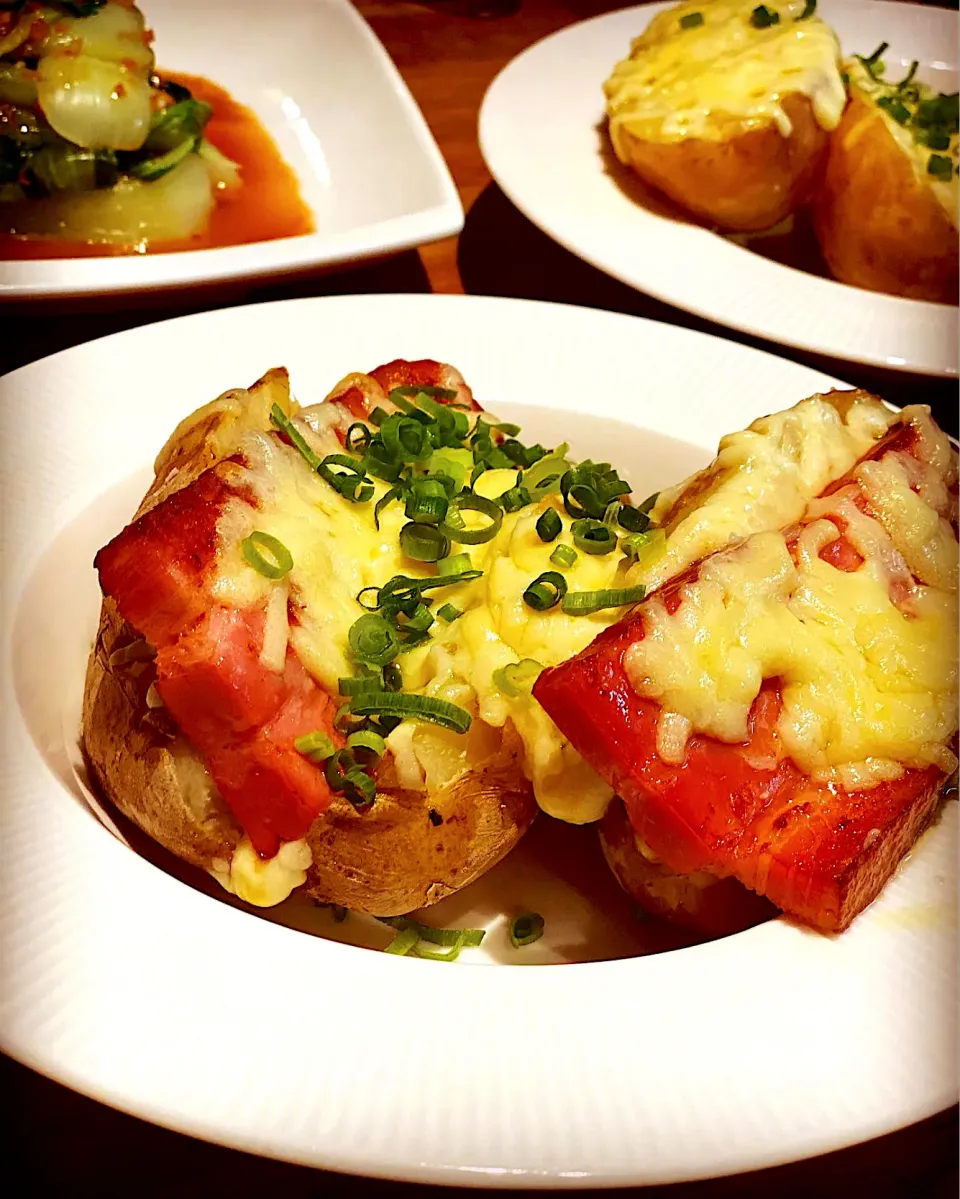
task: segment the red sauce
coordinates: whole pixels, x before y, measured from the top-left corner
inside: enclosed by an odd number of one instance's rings
[[[275,143],[250,109],[234,101],[224,89],[202,77],[163,73],[163,78],[187,86],[195,98],[210,103],[214,112],[204,132],[208,140],[241,168],[242,187],[218,193],[217,204],[206,231],[189,239],[148,244],[146,254],[213,248],[308,234],[315,230],[313,216],[300,196],[297,178],[281,157]],[[0,233],[0,260],[128,255],[140,251],[131,246],[76,242],[45,236],[19,236]]]

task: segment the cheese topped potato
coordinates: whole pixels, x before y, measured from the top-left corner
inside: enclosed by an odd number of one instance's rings
[[[840,49],[835,33],[815,15],[815,0],[792,0],[763,6],[748,0],[688,0],[654,17],[645,31],[633,41],[629,57],[616,65],[604,87],[610,138],[617,158],[692,213],[726,230],[758,230],[774,225],[809,199],[823,165],[828,133],[838,125],[847,99],[840,71]]]
[[[915,61],[900,79],[888,79],[881,56],[888,47],[884,43],[869,57],[854,56],[843,65],[852,97],[841,123],[832,136],[824,180],[814,205],[815,229],[825,258],[836,279],[856,286],[909,298],[956,303],[958,290],[958,172],[960,159],[957,93],[941,94],[916,77],[918,65]]]

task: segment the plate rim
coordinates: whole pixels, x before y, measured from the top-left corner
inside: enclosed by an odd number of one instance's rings
[[[123,255],[86,258],[0,259],[0,306],[16,301],[40,302],[92,296],[127,295],[143,291],[168,292],[263,278],[287,276],[313,269],[331,269],[392,255],[461,233],[465,212],[454,178],[424,114],[387,49],[363,14],[348,0],[300,0],[304,3],[329,7],[358,35],[370,60],[389,83],[393,98],[416,141],[422,168],[430,173],[441,201],[410,213],[389,216],[331,236],[320,230],[301,235],[240,244],[149,255]],[[95,279],[92,264],[115,278]],[[190,263],[209,264],[202,274],[190,270]],[[29,276],[7,281],[5,274]],[[33,267],[41,278],[29,279]],[[142,267],[151,268],[144,278]]]
[[[549,33],[523,49],[500,69],[485,91],[477,122],[480,151],[495,183],[530,222],[567,251],[626,286],[718,324],[762,339],[769,344],[821,355],[838,363],[851,362],[901,373],[952,379],[960,375],[960,366],[946,355],[917,359],[860,350],[846,350],[838,343],[826,349],[820,341],[789,331],[796,322],[781,320],[774,331],[762,322],[719,312],[705,297],[701,299],[691,290],[677,292],[659,281],[651,287],[648,280],[640,281],[636,273],[610,260],[610,256],[591,245],[587,249],[571,224],[555,214],[545,215],[537,200],[511,179],[498,163],[499,149],[490,132],[501,91],[514,81],[546,47],[573,39],[583,27],[613,26],[635,17],[638,31],[657,13],[669,9],[676,0],[658,0],[587,17]],[[879,306],[906,305],[899,310],[937,321],[944,331],[960,319],[955,306],[877,293],[805,272],[801,268],[750,255],[764,264],[757,269],[770,274],[767,291],[775,289],[777,276],[812,281],[831,289],[823,294],[834,297],[834,309],[853,296],[867,297]],[[846,4],[868,11],[879,7],[906,11],[932,21],[960,20],[954,10],[936,5],[923,9],[907,0],[845,0]],[[675,224],[697,236],[703,233],[735,245],[709,229],[644,213],[660,222],[643,236],[652,237]]]
[[[368,1176],[471,1186],[538,1187],[600,1187],[636,1184],[639,1177],[634,1170],[613,1174],[570,1172],[564,1174],[530,1169],[491,1174],[491,1166],[478,1163],[467,1165],[426,1160],[414,1163],[398,1158],[358,1162],[356,1156],[339,1155],[326,1144],[321,1154],[301,1149],[292,1152],[267,1138],[260,1143],[248,1136],[238,1136],[197,1118],[188,1118],[168,1107],[165,1115],[157,1098],[132,1097],[100,1082],[87,1073],[89,1085],[83,1085],[82,1070],[73,1072],[45,1068],[42,1057],[25,1045],[22,1024],[15,1028],[9,1013],[8,996],[0,996],[3,1014],[0,1020],[0,1046],[13,1057],[95,1099],[164,1126],[218,1143],[291,1161]],[[282,943],[301,950],[293,956],[314,963],[321,958],[338,962],[349,960],[358,978],[385,977],[386,962],[381,955],[302,936],[296,943],[285,939],[294,931],[251,919],[194,891],[128,851],[87,818],[85,812],[71,807],[65,821],[87,829],[81,836],[93,846],[94,866],[109,857],[116,861],[120,882],[134,877],[139,893],[164,908],[168,901],[176,912],[197,917],[198,925],[214,927],[233,923],[241,940],[282,961],[286,954],[271,947]],[[635,330],[641,327],[654,345],[661,323],[601,310],[523,300],[501,300],[491,297],[415,295],[359,296],[287,300],[172,318],[201,326],[196,339],[204,341],[203,322],[214,318],[242,323],[263,317],[267,309],[280,318],[294,306],[305,311],[340,307],[358,314],[373,309],[385,320],[392,311],[416,308],[423,312],[445,308],[460,322],[463,313],[472,308],[482,324],[484,313],[503,310],[503,323],[516,321],[516,314],[528,311],[536,321],[536,310],[562,310],[569,314],[587,314],[588,321]],[[768,1147],[766,1154],[728,1163],[726,1168],[705,1173],[685,1172],[642,1178],[642,1182],[665,1182],[704,1177],[716,1177],[746,1169],[757,1169],[818,1154],[893,1130],[889,1122],[875,1118],[860,1121],[854,1136],[833,1128],[798,1155],[793,1149]],[[518,981],[525,1002],[534,1003],[549,986],[547,980],[594,978],[603,970],[607,976],[628,975],[639,968],[636,959],[617,962],[578,964],[567,967],[550,966],[523,973],[483,970],[482,975],[502,976],[502,981],[486,983],[495,994],[510,993]],[[95,360],[116,347],[115,338],[167,341],[167,330],[143,326],[65,350],[19,369],[0,382],[0,390],[12,380],[19,385],[71,365],[84,352]],[[670,336],[686,344],[706,337],[724,358],[734,363],[759,355],[778,364],[777,369],[804,378],[832,381],[817,371],[703,332],[677,328]],[[439,1002],[475,979],[477,972],[442,972],[440,963],[420,962],[396,970],[390,958],[391,982],[402,977],[413,995],[420,980],[429,976],[410,973],[431,968]],[[780,920],[734,939],[742,945],[789,939],[794,946],[808,953],[811,944],[819,946],[825,958],[827,941],[796,931]],[[668,958],[678,962],[724,957],[723,942],[712,942],[694,949],[642,959],[654,974],[672,973]],[[16,605],[11,612],[4,609],[2,654],[7,661]],[[12,943],[11,921],[7,918],[0,928],[0,945],[7,954],[24,951]],[[63,519],[50,518],[51,530],[45,544],[36,551],[41,553],[52,538],[77,516],[75,510]],[[6,911],[12,907],[9,879],[0,877],[0,903]],[[942,1109],[939,1099],[930,1107],[913,1111],[897,1127]],[[13,677],[5,665],[1,682],[5,699],[10,697]],[[3,597],[16,599],[23,588],[4,581]],[[102,898],[97,894],[91,901],[93,914],[109,918],[109,909],[96,907]],[[101,493],[129,472],[129,463],[97,491]],[[162,912],[145,912],[146,920],[162,923]],[[305,971],[315,982],[325,976],[325,969]],[[29,747],[41,770],[47,768],[30,741]],[[7,782],[11,781],[5,754],[0,771]],[[3,478],[4,492],[13,489],[7,478]],[[10,728],[3,727],[4,740],[10,735]],[[14,486],[22,489],[27,485],[19,480]],[[582,317],[568,315],[562,319],[576,320]],[[22,560],[36,560],[33,552]],[[681,978],[689,971],[680,965]],[[6,817],[0,809],[0,825]],[[855,940],[842,942],[853,947]],[[24,572],[25,582],[32,572]],[[194,964],[204,967],[203,959]],[[462,975],[459,985],[454,978]]]

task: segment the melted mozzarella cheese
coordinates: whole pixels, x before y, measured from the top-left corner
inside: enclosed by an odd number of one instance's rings
[[[555,497],[505,516],[498,535],[485,544],[464,547],[482,578],[433,593],[436,607],[449,600],[464,612],[452,625],[437,619],[426,643],[399,658],[405,691],[446,699],[468,710],[474,719],[469,735],[461,738],[429,725],[402,724],[387,739],[401,787],[432,791],[494,754],[508,726],[516,731],[523,746],[522,765],[542,809],[574,824],[600,819],[611,797],[611,788],[592,771],[529,694],[505,695],[493,680],[497,670],[527,658],[549,667],[576,655],[624,612],[616,608],[585,616],[566,615],[559,607],[538,613],[523,603],[523,591],[540,572],[556,569],[534,526],[545,506],[561,502]],[[377,480],[372,501],[352,505],[305,465],[299,453],[270,433],[252,432],[239,445],[245,464],[236,480],[257,498],[255,507],[239,496],[229,502],[219,522],[219,569],[212,591],[222,604],[244,608],[262,605],[268,613],[266,659],[277,666],[284,633],[276,627],[283,591],[244,562],[239,543],[255,529],[278,538],[289,549],[295,565],[283,583],[292,615],[287,642],[320,685],[336,695],[339,678],[355,672],[348,648],[348,630],[362,613],[355,597],[366,587],[379,587],[397,573],[420,577],[434,571],[408,559],[400,552],[399,533],[406,520],[402,504],[392,503],[381,512],[379,532],[373,524],[373,506],[388,488]],[[800,513],[809,494],[849,467],[859,452],[884,432],[891,418],[876,400],[850,403],[843,418],[836,405],[816,398],[725,440],[702,520],[694,513],[676,521],[654,553],[628,569],[620,554],[581,555],[564,573],[571,591],[651,584],[698,557],[793,509]],[[344,416],[335,404],[321,404],[298,415],[301,430],[319,454],[341,451],[335,434]],[[492,499],[514,484],[516,472],[493,470],[479,477],[476,491]]]
[[[781,103],[786,95],[799,94],[809,97],[817,121],[826,131],[837,127],[847,100],[840,74],[840,49],[835,33],[817,17],[800,18],[805,0],[781,0],[766,7],[780,15],[778,23],[757,29],[751,22],[755,0],[688,0],[654,17],[643,34],[633,41],[629,57],[617,64],[605,85],[611,139],[619,158],[629,158],[620,138],[624,130],[646,141],[674,142],[689,137],[723,140],[732,121],[742,129],[774,124],[785,138],[792,134],[792,125]],[[702,24],[684,28],[682,20],[702,16]]]
[[[716,459],[706,470],[661,493],[651,514],[654,521],[663,525],[668,535],[666,554],[656,562],[635,572],[631,580],[655,587],[706,555],[754,532],[787,526],[800,518],[808,502],[834,480],[845,474],[897,419],[897,415],[867,393],[833,396],[813,396],[786,410],[756,420],[746,429],[723,437]]]
[[[901,455],[890,452],[879,461],[863,463],[854,474],[862,488],[848,487],[814,505],[817,519],[806,526],[792,555],[781,532],[763,532],[703,563],[697,579],[682,589],[680,606],[671,614],[656,596],[644,608],[644,638],[629,649],[623,663],[637,692],[659,701],[669,722],[680,716],[692,728],[731,743],[747,740],[749,711],[765,679],[780,679],[783,703],[778,730],[787,753],[811,776],[834,781],[849,789],[900,776],[904,767],[936,764],[950,770],[955,761],[945,746],[957,729],[957,541],[949,522],[909,487]],[[857,570],[845,572],[821,560],[818,551],[840,534],[835,515],[864,560]],[[861,490],[868,496],[871,516],[859,510],[849,493]],[[946,487],[930,491],[946,500]]]
[[[305,882],[312,859],[311,851],[305,840],[286,842],[274,857],[267,859],[261,857],[247,837],[243,837],[236,847],[229,863],[218,861],[210,872],[225,889],[242,900],[256,906],[271,907],[287,899],[294,890]]]

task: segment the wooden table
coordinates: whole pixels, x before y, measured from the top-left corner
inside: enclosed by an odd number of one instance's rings
[[[563,301],[628,312],[704,330],[766,348],[775,348],[691,316],[619,285],[556,246],[521,216],[491,181],[476,144],[476,120],[483,93],[502,65],[539,38],[576,20],[627,5],[621,0],[522,0],[519,10],[497,18],[476,19],[464,14],[476,0],[438,0],[423,4],[398,0],[357,0],[357,5],[387,46],[420,104],[450,166],[468,215],[462,235],[382,263],[340,273],[176,299],[147,308],[125,298],[120,309],[64,306],[58,319],[42,319],[30,309],[0,318],[0,373],[71,345],[152,320],[209,307],[302,295],[365,292],[427,292],[498,294]],[[102,1197],[283,1195],[283,1199],[315,1199],[320,1196],[402,1199],[423,1192],[416,1186],[346,1178],[253,1157],[160,1129],[86,1099],[9,1061],[1,1061],[0,1086],[7,1101],[8,1164],[17,1195],[52,1193]],[[956,1108],[919,1124],[873,1142],[814,1160],[745,1176],[647,1191],[653,1199],[805,1199],[816,1194],[817,1199],[952,1199],[958,1192]],[[932,401],[944,423],[956,430],[956,385],[829,362],[808,354],[776,348],[784,356],[814,365],[900,401]],[[878,1053],[897,1052],[896,1046],[878,1046]]]

